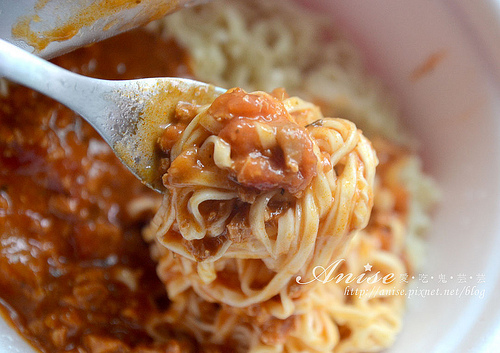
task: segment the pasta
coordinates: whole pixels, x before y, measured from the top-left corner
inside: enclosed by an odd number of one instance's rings
[[[287,98],[284,92],[276,92],[283,100],[262,92],[247,93],[240,89],[233,89],[216,99],[210,106],[198,107],[192,117],[179,113],[165,130],[160,142],[167,157],[165,163],[168,167],[162,179],[167,190],[161,207],[146,232],[146,238],[157,241],[163,249],[159,259],[159,275],[166,285],[170,298],[175,302],[189,290],[204,300],[237,308],[244,314],[256,305],[268,312],[272,320],[288,320],[296,311],[296,299],[305,296],[318,284],[301,285],[300,280],[309,280],[318,265],[325,268],[340,255],[345,245],[368,221],[373,203],[373,187],[377,158],[370,143],[351,122],[342,119],[324,118],[316,106],[295,97]],[[219,338],[214,343],[225,343],[235,333],[217,330]],[[175,110],[183,113],[182,104]],[[305,320],[310,320],[309,313],[305,313]],[[242,323],[240,316],[234,323]],[[179,136],[175,142],[172,136]]]
[[[129,173],[94,129],[73,112],[45,96],[0,79],[0,215],[0,309],[24,338],[43,352],[149,352],[277,352],[375,352],[391,346],[401,328],[407,284],[424,256],[422,237],[430,223],[430,210],[437,192],[431,178],[425,175],[413,141],[398,124],[399,113],[380,83],[365,72],[358,50],[331,27],[330,20],[281,0],[223,0],[184,10],[151,24],[147,29],[136,29],[54,59],[55,64],[84,75],[109,79],[172,76],[191,77],[232,89],[206,105],[192,101],[178,103],[173,114],[159,114],[163,95],[159,94],[147,104],[157,120],[142,121],[164,129],[155,146],[158,158],[148,170],[161,173],[166,192],[163,196],[149,189]]]
[[[377,160],[370,143],[351,122],[339,119],[324,118],[316,107],[297,98],[287,98],[282,101],[262,92],[247,94],[241,90],[232,90],[218,98],[210,107],[201,107],[199,112],[187,125],[169,153],[170,167],[162,179],[168,191],[164,197],[163,204],[147,232],[154,234],[161,244],[178,256],[167,256],[169,265],[161,264],[169,293],[179,293],[180,289],[190,287],[206,300],[241,307],[262,303],[281,293],[283,302],[288,302],[290,296],[298,296],[307,286],[293,286],[295,277],[307,278],[311,276],[314,266],[328,266],[339,254],[345,243],[360,229],[366,227],[373,202],[372,191]],[[240,155],[241,145],[249,145]]]
[[[194,336],[205,349],[248,352],[364,352],[379,351],[390,346],[401,328],[406,278],[414,269],[418,256],[412,253],[428,223],[428,211],[434,200],[435,189],[430,179],[422,174],[419,159],[410,148],[414,143],[397,124],[397,112],[377,81],[365,75],[357,50],[336,33],[327,41],[316,40],[329,26],[319,17],[294,8],[290,3],[258,1],[251,5],[244,1],[231,1],[223,5],[216,3],[176,14],[149,27],[180,40],[192,52],[196,77],[218,85],[270,90],[282,86],[292,93],[315,102],[318,106],[277,91],[273,92],[296,124],[306,129],[313,143],[317,164],[316,173],[304,190],[295,190],[288,184],[274,183],[270,189],[263,184],[242,183],[234,169],[238,143],[220,137],[224,128],[207,107],[179,106],[179,112],[191,111],[191,116],[180,113],[163,142],[166,155],[164,184],[169,191],[154,219],[144,232],[144,238],[152,244],[151,253],[172,302],[169,311],[150,322],[152,335],[163,322],[173,323]],[[347,274],[357,277],[376,273],[393,275],[391,283],[358,283],[339,280]],[[372,139],[373,147],[352,122],[342,119],[324,118],[320,109],[330,115],[355,121]],[[258,133],[260,146],[270,142],[264,126]],[[198,165],[205,165],[206,174],[196,176],[191,171]],[[186,164],[170,177],[168,169],[179,166],[181,160]],[[375,149],[381,161],[375,177]],[[262,92],[253,92],[257,96],[270,98]],[[426,198],[416,201],[417,191]],[[371,271],[364,268],[364,264],[371,264]],[[293,162],[284,166],[293,169]]]

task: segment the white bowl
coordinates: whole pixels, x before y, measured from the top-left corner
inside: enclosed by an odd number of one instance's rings
[[[421,142],[421,151],[426,169],[437,181],[443,193],[428,239],[426,261],[421,273],[427,277],[428,283],[422,283],[417,277],[411,288],[429,289],[428,296],[409,298],[402,332],[389,352],[500,352],[500,303],[497,298],[500,291],[500,145],[500,2],[459,0],[437,1],[386,0],[382,1],[316,1],[310,2],[320,8],[331,12],[335,20],[363,50],[371,68],[381,76],[397,96],[402,106],[405,123]],[[411,79],[412,72],[434,54],[442,58],[431,71],[418,80]],[[432,294],[433,289],[443,293],[448,288],[448,296]],[[447,284],[439,283],[439,275],[447,276]]]
[[[403,330],[390,352],[498,352],[500,345],[500,302],[496,299],[500,291],[500,7],[500,1],[464,0],[420,1],[405,0],[363,1],[341,0],[301,0],[309,6],[330,12],[334,20],[360,47],[367,57],[370,68],[378,73],[400,100],[406,125],[420,141],[426,170],[436,179],[444,193],[428,237],[426,261],[421,273],[427,277],[428,283],[422,283],[417,276],[411,288],[445,291],[449,290],[449,295],[431,295],[409,297]],[[0,319],[0,353],[25,352],[30,351],[30,346]],[[439,57],[434,68],[418,79],[411,79],[412,73],[434,54]],[[448,283],[439,283],[439,275],[447,276]]]

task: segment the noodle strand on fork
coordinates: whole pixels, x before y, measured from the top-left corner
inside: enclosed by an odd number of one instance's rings
[[[315,286],[298,286],[295,282],[296,276],[309,282],[316,266],[326,267],[341,254],[345,246],[358,230],[366,227],[373,203],[373,187],[377,158],[370,143],[352,123],[342,119],[324,118],[318,108],[295,97],[281,100],[262,92],[247,93],[234,88],[214,102],[211,107],[201,107],[185,128],[179,139],[167,153],[170,166],[163,179],[168,192],[164,197],[163,204],[147,231],[147,238],[156,240],[164,247],[160,265],[170,295],[183,292],[178,287],[191,288],[205,300],[242,308],[263,303],[280,294],[293,298]],[[242,116],[241,106],[247,104],[252,101],[248,117]],[[251,145],[250,152],[243,156],[238,153],[240,146]],[[246,134],[233,141],[227,141],[245,127]],[[314,159],[311,168],[307,169],[307,158]],[[171,284],[167,278],[176,278]],[[222,100],[229,106],[222,107]],[[306,148],[310,145],[309,157]],[[166,255],[172,251],[175,256]]]
[[[230,0],[222,4],[214,1],[195,9],[180,11],[157,23],[156,28],[165,36],[174,36],[191,51],[196,78],[224,87],[238,86],[252,90],[284,87],[292,94],[309,99],[312,103],[276,92],[288,113],[314,140],[313,152],[317,158],[315,175],[299,193],[266,190],[256,193],[228,182],[224,172],[212,182],[237,193],[234,206],[237,213],[231,214],[223,246],[200,262],[186,257],[192,255],[182,237],[174,231],[176,221],[170,207],[171,200],[165,201],[155,220],[144,235],[150,241],[153,259],[158,262],[158,273],[167,288],[172,304],[162,318],[195,335],[202,348],[242,352],[378,352],[391,345],[400,329],[405,298],[399,294],[356,295],[355,291],[399,290],[406,288],[399,276],[411,274],[422,254],[421,237],[430,224],[430,210],[435,201],[436,188],[429,177],[423,173],[420,158],[410,147],[415,142],[399,124],[399,112],[394,101],[380,82],[366,73],[360,52],[337,31],[332,30],[332,18],[309,12],[289,1],[254,1]],[[217,169],[230,168],[233,158],[231,141],[221,138],[214,129],[218,122],[205,120],[206,131],[195,124],[190,126],[204,136],[205,146],[214,145]],[[326,280],[351,273],[354,277],[378,272],[395,274],[397,284],[388,285],[347,283]],[[259,212],[260,242],[256,237],[248,220],[249,208],[264,193],[272,197],[262,197],[265,210]],[[363,139],[357,125],[370,138],[380,159],[375,182],[372,183],[373,146]],[[263,144],[273,144],[265,128],[258,128]],[[262,302],[258,296],[267,288],[278,294]],[[342,264],[330,273],[330,259],[343,258]],[[202,135],[185,133],[186,147]],[[316,219],[317,234],[308,231],[306,218],[310,221]],[[310,282],[314,268],[319,279],[302,286],[295,281],[301,275],[301,283]],[[373,189],[373,208],[369,222],[363,230],[371,208],[370,196]],[[324,115],[352,120],[324,119],[319,106]],[[367,263],[374,265],[371,272],[362,271]],[[304,246],[305,238],[315,243],[310,247]],[[342,235],[335,233],[347,225]],[[297,265],[298,270],[294,272],[290,264]],[[279,283],[271,280],[282,275]],[[170,225],[167,217],[174,217]]]

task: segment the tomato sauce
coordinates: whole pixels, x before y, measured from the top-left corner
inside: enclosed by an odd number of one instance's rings
[[[213,131],[206,127],[213,134],[218,136],[230,146],[233,165],[228,168],[229,179],[241,186],[256,190],[282,189],[294,194],[299,194],[308,186],[317,171],[317,158],[313,150],[313,143],[305,127],[296,123],[287,111],[281,100],[263,92],[248,93],[240,88],[233,88],[216,98],[205,113],[220,126]],[[198,158],[198,146],[188,146],[186,150],[173,161],[168,172],[165,187],[170,180],[178,184],[189,174],[189,170],[196,170],[198,174],[202,173],[208,163]],[[190,111],[186,108],[177,109],[173,122],[164,131],[158,142],[160,149],[168,156],[169,152],[186,128],[187,124],[198,112],[194,110]],[[190,115],[189,120],[183,115]]]
[[[43,352],[183,352],[196,350],[194,340],[170,327],[165,327],[153,338],[149,324],[169,306],[164,287],[156,275],[155,266],[141,237],[141,229],[151,216],[152,208],[146,206],[159,200],[160,196],[142,185],[118,160],[99,135],[77,115],[57,102],[24,87],[11,84],[8,97],[0,97],[0,296],[5,315],[34,346]],[[73,52],[55,59],[54,63],[73,71],[90,76],[109,79],[127,79],[143,77],[170,76],[190,77],[189,57],[175,42],[163,40],[143,30],[136,30]]]

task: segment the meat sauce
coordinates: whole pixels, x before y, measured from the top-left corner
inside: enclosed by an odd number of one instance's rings
[[[230,146],[233,164],[228,170],[230,179],[242,186],[257,190],[283,189],[293,194],[298,194],[306,188],[316,174],[317,158],[313,150],[313,143],[306,129],[295,122],[279,99],[263,92],[248,93],[240,88],[234,88],[216,98],[205,113],[221,127],[211,132],[218,136]],[[170,150],[181,136],[188,124],[198,112],[187,104],[180,104],[176,109],[173,121],[164,131],[158,142],[160,149],[168,156]],[[197,170],[198,174],[203,172],[200,166],[205,166],[207,162],[198,158],[198,146],[192,146],[165,167],[166,177],[163,181],[168,188],[169,180],[180,180],[185,179],[190,170]],[[279,89],[275,94],[284,94]]]
[[[232,169],[236,179],[241,184],[263,190],[282,188],[292,193],[298,193],[306,187],[316,173],[316,157],[313,151],[313,143],[305,128],[300,126],[294,122],[281,102],[273,96],[249,94],[240,89],[234,89],[216,99],[207,112],[215,118],[227,122],[218,135],[230,145],[235,164]]]
[[[169,327],[162,328],[160,337],[152,337],[147,324],[169,307],[164,287],[156,275],[155,265],[150,258],[148,248],[141,238],[140,230],[151,216],[141,204],[155,202],[160,196],[142,185],[119,161],[97,133],[77,115],[49,98],[21,86],[10,85],[8,97],[0,97],[0,299],[5,315],[31,344],[43,352],[187,352],[195,350],[193,340]],[[141,29],[76,51],[54,60],[56,64],[76,72],[99,78],[118,79],[164,76],[190,76],[188,56],[176,43],[162,40]]]
[[[181,244],[199,262],[215,256],[227,245],[229,239],[242,241],[242,237],[252,237],[250,227],[244,220],[249,218],[250,205],[262,191],[279,190],[282,196],[286,192],[297,195],[304,191],[316,174],[318,161],[313,149],[314,144],[306,128],[298,124],[288,112],[282,100],[286,95],[283,90],[274,90],[273,95],[262,92],[247,93],[242,88],[233,88],[217,97],[208,107],[182,102],[177,105],[172,118],[157,141],[158,152],[161,157],[160,168],[163,183],[175,200],[176,218],[184,220],[178,223],[179,229],[171,229],[162,235],[162,241]],[[196,211],[203,219],[203,226],[193,216],[189,203],[194,190],[204,189],[205,185],[235,192],[238,196],[220,200],[206,200],[196,207]],[[276,222],[283,213],[287,211],[287,207],[273,207],[273,202],[269,202],[267,225]],[[228,221],[227,226],[214,228],[220,233],[215,233],[211,226],[225,217]],[[209,144],[216,137],[225,150],[222,152]],[[192,230],[200,232],[211,229],[204,237],[186,235]]]

